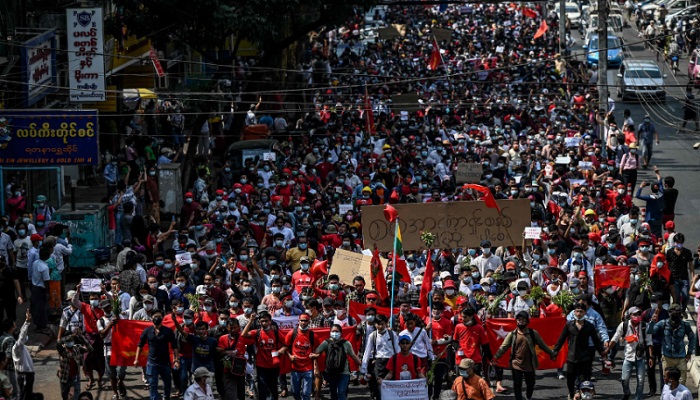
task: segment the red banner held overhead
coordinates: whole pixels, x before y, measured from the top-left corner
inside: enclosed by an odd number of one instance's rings
[[[595,266],[594,275],[594,282],[596,289],[608,286],[614,286],[624,288],[630,288],[630,270],[628,266],[604,265],[600,266]]]
[[[531,318],[528,327],[537,331],[547,345],[552,349],[557,341],[566,324],[566,319],[562,317],[556,318]],[[505,319],[490,318],[486,322],[486,330],[489,340],[490,347],[493,355],[502,344],[509,333],[516,329],[516,320],[511,318]],[[566,361],[568,350],[568,345],[566,344],[559,352],[556,360],[551,360],[549,355],[536,346],[536,351],[539,365],[538,370],[544,370],[561,368]],[[500,367],[505,368],[510,368],[510,354],[511,350],[509,348],[502,357],[496,360],[496,364]]]

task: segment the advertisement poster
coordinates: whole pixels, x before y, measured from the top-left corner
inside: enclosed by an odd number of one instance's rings
[[[26,107],[31,106],[40,100],[44,98],[47,94],[55,91],[57,83],[56,60],[56,38],[55,31],[48,31],[33,38],[25,42],[20,49],[21,54],[23,81],[23,91],[24,103]]]
[[[106,101],[105,82],[103,30],[103,13],[101,8],[72,8],[67,10],[67,46],[69,57],[69,85],[70,89],[69,102],[93,102]]]

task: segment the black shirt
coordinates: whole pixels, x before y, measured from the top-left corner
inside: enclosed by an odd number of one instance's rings
[[[664,189],[663,197],[664,201],[664,206],[662,212],[663,215],[670,215],[675,214],[675,207],[676,203],[679,193],[677,189],[673,188]]]
[[[571,321],[566,324],[553,350],[557,353],[563,346],[567,338],[569,343],[567,359],[568,362],[592,362],[592,355],[589,349],[589,339],[592,339],[595,348],[600,352],[604,350],[602,342],[598,335],[594,325],[585,319],[580,330],[576,327],[576,321]]]
[[[143,331],[139,341],[138,347],[142,349],[145,344],[148,344],[148,363],[153,365],[166,366],[170,366],[170,351],[169,344],[173,349],[177,349],[177,342],[174,332],[169,328],[162,326],[156,335],[155,326],[150,326]]]
[[[15,271],[11,266],[5,266],[0,272],[0,299],[16,299],[15,294],[14,280],[18,278]]]
[[[692,262],[693,260],[692,254],[690,250],[686,248],[682,248],[680,254],[677,254],[673,248],[666,252],[666,257],[671,274],[672,280],[689,280],[688,267],[688,263]]]

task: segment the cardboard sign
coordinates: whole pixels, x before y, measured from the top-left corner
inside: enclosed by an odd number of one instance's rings
[[[420,239],[420,233],[427,230],[436,236],[435,248],[478,247],[483,240],[490,240],[493,246],[512,245],[513,241],[520,239],[525,228],[531,226],[529,199],[516,199],[496,201],[501,209],[501,216],[495,208],[487,208],[483,201],[472,201],[440,203],[404,204],[394,204],[398,212],[404,251],[425,250],[425,245]],[[386,220],[383,212],[384,206],[363,206],[363,234],[365,246],[371,248],[376,244],[381,251],[392,251],[395,226]]]
[[[539,239],[541,238],[542,228],[540,227],[527,227],[524,232],[525,236],[524,238],[527,239]]]
[[[442,43],[443,41],[447,41],[448,43],[451,39],[452,31],[451,29],[435,28],[433,28],[432,31],[433,34],[438,43]]]
[[[343,216],[344,215],[349,211],[352,211],[353,209],[353,205],[351,204],[339,204],[338,209],[339,207],[339,215]]]
[[[335,250],[331,266],[331,273],[338,275],[341,283],[348,284],[352,284],[353,279],[357,276],[363,276],[366,282],[371,282],[370,266],[372,257],[367,255],[345,250],[339,248]]]
[[[566,138],[565,139],[565,147],[577,147],[580,145],[581,141],[581,137],[568,137]]]
[[[555,161],[556,164],[562,164],[567,165],[571,162],[571,158],[567,156],[558,156]]]
[[[460,163],[457,168],[454,174],[457,184],[468,183],[477,183],[481,181],[481,177],[483,172],[483,168],[482,164],[478,163]]]
[[[383,380],[381,386],[381,398],[384,400],[424,400],[429,398],[428,393],[427,381],[426,378],[410,380],[401,380],[399,375],[395,380]]]
[[[101,279],[87,278],[82,278],[80,282],[81,283],[81,287],[80,291],[84,293],[101,293],[102,289],[101,287],[102,283]]]
[[[263,154],[263,160],[266,161],[270,161],[275,162],[276,160],[276,153],[272,152],[266,152],[264,153]]]
[[[593,168],[593,162],[579,161],[578,166],[581,170],[592,170]]]
[[[181,266],[188,265],[192,263],[192,259],[190,253],[188,252],[183,252],[185,253],[176,254],[175,256],[176,260]]]

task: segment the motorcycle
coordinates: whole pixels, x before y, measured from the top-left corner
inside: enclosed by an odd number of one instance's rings
[[[677,54],[673,54],[671,57],[671,67],[673,75],[676,76],[676,75],[679,70],[679,57]]]

